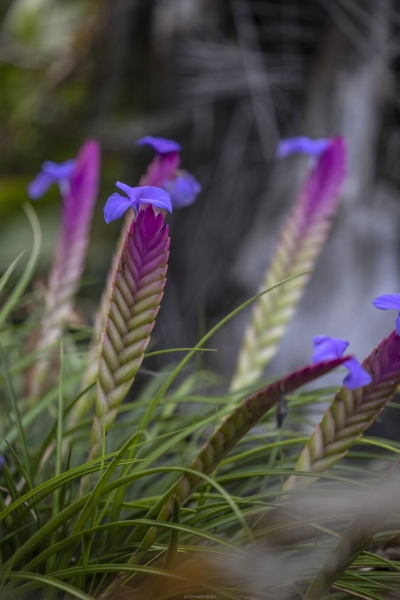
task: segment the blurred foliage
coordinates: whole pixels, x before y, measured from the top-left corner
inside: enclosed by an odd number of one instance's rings
[[[90,64],[78,59],[91,39],[89,11],[90,2],[54,0],[20,0],[11,2],[9,8],[3,16],[1,26],[0,74],[3,92],[0,102],[0,110],[2,149],[2,169],[19,173],[33,173],[37,167],[36,161],[52,156],[56,160],[63,160],[67,153],[75,154],[76,133],[82,123],[90,83]]]
[[[104,32],[108,2],[101,0],[13,0],[2,7],[0,14],[0,86],[2,90],[0,97],[0,231],[1,269],[7,264],[26,243],[24,220],[20,206],[27,199],[26,186],[39,169],[42,162],[47,159],[61,162],[74,156],[83,139],[92,133],[92,124],[96,110],[96,94],[102,64],[100,39]],[[42,264],[45,269],[50,263],[57,227],[59,204],[59,192],[53,187],[43,200],[36,205],[44,230],[44,244],[42,250]],[[98,217],[93,253],[99,258],[94,267],[106,269],[110,250],[106,243],[96,247],[96,239],[104,233],[104,226]],[[111,172],[115,169],[112,159],[107,163]]]

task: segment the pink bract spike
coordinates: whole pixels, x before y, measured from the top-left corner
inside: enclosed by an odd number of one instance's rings
[[[254,306],[251,321],[246,330],[242,347],[240,351],[231,389],[235,390],[254,383],[261,377],[267,365],[277,352],[280,343],[306,287],[332,225],[332,218],[336,211],[340,200],[340,193],[346,177],[346,150],[344,138],[338,137],[331,140],[327,148],[313,163],[302,189],[284,226],[274,255],[264,278],[260,291],[265,290],[275,285],[275,289],[261,297]],[[281,285],[277,285],[283,280],[295,278]]]
[[[100,148],[98,142],[94,140],[88,140],[81,147],[71,179],[69,189],[63,198],[61,223],[55,255],[48,282],[48,288],[45,299],[45,315],[41,325],[41,331],[37,349],[43,349],[43,357],[36,365],[30,378],[29,393],[30,397],[37,397],[42,389],[49,365],[49,351],[53,351],[53,346],[61,336],[63,325],[70,315],[74,307],[75,297],[83,273],[93,215],[98,193],[100,170]]]
[[[98,374],[96,408],[93,424],[90,456],[94,458],[100,454],[103,435],[103,418],[106,434],[110,428],[142,362],[159,309],[165,285],[170,242],[162,211],[156,215],[150,204],[145,210],[141,210],[126,233],[121,253],[113,276],[110,295],[98,359]]]
[[[97,375],[97,360],[99,348],[101,332],[103,328],[106,315],[108,302],[111,294],[111,286],[114,272],[117,266],[119,258],[126,233],[130,226],[134,215],[133,210],[129,209],[126,214],[123,222],[120,235],[107,277],[106,283],[102,294],[99,307],[95,317],[94,332],[88,359],[88,365],[83,380],[83,388],[88,387],[95,379]],[[178,168],[181,160],[178,152],[172,152],[164,154],[156,154],[149,166],[146,173],[142,175],[139,182],[139,186],[150,186],[161,187],[165,181],[170,179]],[[83,397],[71,413],[69,424],[73,426],[77,421],[85,416],[92,406],[94,399],[94,393],[92,392]]]
[[[62,220],[55,257],[49,280],[49,286],[51,290],[51,294],[47,300],[52,304],[56,305],[61,297],[65,301],[68,297],[73,303],[73,294],[76,290],[83,272],[89,238],[89,233],[98,192],[100,169],[100,149],[98,143],[93,140],[88,140],[83,145],[78,155],[75,168],[72,176],[69,191],[63,198]],[[71,310],[64,301],[62,309],[65,313]]]
[[[303,236],[307,229],[315,221],[336,208],[339,200],[339,196],[346,174],[346,151],[344,139],[341,137],[336,137],[331,142],[327,149],[323,152],[309,174],[299,198],[298,205],[297,214],[302,226],[300,232]]]

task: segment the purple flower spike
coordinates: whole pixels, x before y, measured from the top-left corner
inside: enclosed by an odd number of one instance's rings
[[[198,181],[187,170],[180,170],[176,172],[176,177],[172,179],[164,181],[163,186],[170,196],[173,208],[179,208],[189,206],[195,201],[197,196],[201,191],[202,188]]]
[[[116,182],[117,187],[126,193],[128,198],[117,193],[112,194],[107,201],[104,210],[104,217],[107,224],[114,220],[120,218],[131,206],[137,215],[141,204],[150,204],[158,208],[172,212],[172,206],[170,198],[167,192],[160,188],[153,186],[145,186],[133,188],[121,182]]]
[[[62,191],[63,196],[61,222],[53,264],[49,275],[48,286],[45,298],[45,310],[36,349],[41,351],[41,358],[35,365],[29,380],[28,395],[36,399],[47,388],[52,357],[49,348],[57,343],[63,332],[63,324],[68,321],[74,308],[75,298],[84,269],[92,219],[97,198],[100,172],[100,146],[95,140],[87,140],[81,148],[76,160],[59,165],[50,162],[44,163],[42,172],[51,172],[54,181],[57,177],[60,182],[67,182],[67,188]],[[73,169],[69,179],[65,179],[73,164]]]
[[[58,183],[61,192],[64,196],[69,190],[70,181],[76,162],[75,160],[69,160],[63,163],[56,163],[52,161],[45,161],[42,165],[41,170],[32,182],[27,186],[28,194],[32,200],[37,200],[42,197],[53,183]]]
[[[136,145],[149,145],[159,154],[166,154],[174,152],[179,152],[182,148],[180,144],[173,140],[168,139],[160,137],[154,137],[148,135],[136,141]]]
[[[305,136],[299,136],[297,137],[281,140],[276,151],[276,156],[279,158],[283,158],[294,153],[302,153],[317,157],[329,147],[330,140],[326,138],[322,138],[317,140],[313,140]]]
[[[377,308],[383,310],[389,310],[394,309],[399,311],[399,315],[396,321],[396,330],[399,336],[400,334],[400,294],[386,294],[376,298],[373,302],[373,305]]]
[[[342,356],[349,344],[346,340],[342,340],[337,338],[332,338],[328,336],[317,336],[313,338],[314,353],[312,360],[313,364],[326,360],[331,360],[342,357]],[[343,384],[350,390],[368,385],[372,381],[371,377],[364,369],[354,357],[350,357],[342,364],[349,370],[349,374],[344,379]]]

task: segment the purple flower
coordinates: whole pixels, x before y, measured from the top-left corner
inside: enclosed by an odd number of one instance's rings
[[[349,374],[344,378],[343,383],[348,389],[354,389],[365,386],[372,382],[372,378],[363,367],[359,363],[356,358],[353,357],[348,359],[343,365],[349,370]]]
[[[163,182],[163,188],[170,196],[173,209],[174,208],[179,208],[191,205],[195,200],[197,196],[201,191],[202,188],[198,181],[187,170],[178,170],[175,177]]]
[[[45,161],[42,165],[41,170],[32,182],[27,186],[28,194],[32,200],[37,200],[42,197],[53,183],[57,183],[63,196],[68,192],[71,178],[76,162],[75,160],[69,160],[63,163],[56,163],[52,161]]]
[[[145,186],[133,188],[121,182],[116,182],[117,187],[126,193],[128,197],[123,196],[118,193],[112,194],[108,199],[104,208],[104,216],[107,223],[119,218],[131,207],[134,209],[136,217],[142,203],[151,204],[156,207],[162,209],[172,212],[172,207],[170,198],[167,192],[160,188],[153,186]]]
[[[349,344],[346,340],[324,336],[313,337],[314,354],[312,360],[313,364],[326,360],[331,360],[342,356]],[[349,374],[344,378],[343,383],[348,389],[354,389],[368,385],[372,380],[370,376],[354,357],[351,357],[342,364],[349,370]]]
[[[136,141],[136,145],[149,145],[159,154],[166,154],[174,152],[179,152],[182,148],[180,144],[173,140],[168,139],[160,137],[155,137],[148,135]]]
[[[373,302],[373,305],[377,308],[383,310],[389,310],[394,309],[399,311],[399,315],[396,320],[396,330],[399,336],[400,334],[400,294],[386,294],[376,298]]]
[[[294,153],[302,153],[317,157],[329,147],[330,140],[326,138],[322,138],[317,140],[313,140],[305,136],[297,136],[299,137],[288,138],[280,141],[275,155],[279,158],[283,158]]]
[[[341,357],[345,351],[349,344],[349,342],[337,338],[333,338],[328,336],[313,336],[313,342],[314,352],[312,360],[313,364],[320,362],[324,360],[330,360]]]

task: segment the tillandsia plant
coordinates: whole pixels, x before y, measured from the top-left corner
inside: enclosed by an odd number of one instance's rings
[[[138,146],[149,145],[157,152],[146,172],[141,178],[139,182],[140,187],[150,186],[159,187],[167,191],[173,208],[181,208],[192,204],[201,190],[201,186],[190,172],[178,169],[181,161],[179,153],[182,147],[176,141],[150,136],[145,136],[137,141]],[[87,368],[83,380],[82,389],[88,387],[97,378],[97,360],[101,334],[113,283],[114,272],[117,267],[127,232],[132,220],[132,208],[128,206],[117,245],[108,274],[98,310],[95,317],[93,337],[89,354]],[[70,427],[74,426],[78,421],[86,415],[93,405],[94,397],[93,392],[88,392],[74,408],[69,421]],[[127,185],[124,191],[127,191]]]
[[[32,316],[23,323],[21,314],[29,296],[23,296],[32,277],[39,250],[40,228],[31,205],[26,209],[34,232],[34,250],[14,287],[13,278],[22,258],[15,259],[0,281],[0,336],[0,600],[159,600],[202,595],[230,600],[347,599],[387,600],[400,597],[400,518],[398,511],[400,442],[371,438],[365,429],[391,400],[400,383],[400,336],[397,330],[384,339],[362,364],[348,351],[349,342],[317,333],[301,368],[263,383],[257,380],[251,393],[221,390],[221,380],[192,358],[197,352],[216,351],[206,345],[216,332],[249,305],[287,290],[287,285],[305,281],[298,257],[294,252],[284,273],[289,279],[278,280],[226,316],[200,339],[193,349],[166,349],[188,353],[159,373],[152,373],[140,387],[133,381],[142,364],[164,292],[169,253],[168,214],[176,206],[171,188],[144,179],[163,163],[164,150],[176,167],[179,149],[175,141],[149,138],[158,155],[137,188],[118,182],[119,193],[112,194],[103,209],[106,222],[128,215],[129,221],[112,276],[96,359],[95,417],[79,418],[72,429],[66,421],[85,394],[75,363],[85,355],[84,341],[69,332],[59,333],[59,378],[54,384],[50,378],[34,403],[25,398],[21,377],[37,354],[26,355]],[[345,158],[342,139],[312,141],[299,137],[278,147],[281,157],[294,150],[316,153],[309,180],[320,190],[320,170],[329,156]],[[34,198],[55,181],[65,196],[71,193],[79,159],[59,166],[48,162],[29,190]],[[318,378],[337,369],[346,369],[339,392],[318,386]],[[400,294],[386,294],[373,301],[379,309],[400,309]],[[337,196],[326,191],[326,202],[336,206]],[[310,418],[315,426],[324,410],[325,415],[310,437]],[[306,224],[313,213],[311,202],[310,213],[301,213]],[[297,229],[293,229],[294,247],[299,248]],[[339,186],[333,174],[331,191]],[[175,169],[169,182],[179,181]],[[187,197],[187,180],[180,193]],[[12,318],[18,308],[18,325]]]
[[[331,139],[313,140],[303,137],[281,141],[277,151],[278,157],[283,158],[294,152],[302,152],[311,156],[311,166],[304,185],[281,234],[280,240],[264,279],[262,287],[267,288],[277,282],[297,274],[306,273],[301,277],[294,279],[270,294],[260,298],[253,309],[250,323],[245,332],[243,344],[240,350],[231,389],[236,390],[252,384],[260,378],[266,367],[277,351],[280,342],[303,294],[319,255],[329,233],[332,223],[332,219],[337,209],[346,173],[346,151],[344,139],[340,137]]]
[[[100,172],[100,151],[98,143],[93,140],[88,140],[83,145],[76,160],[72,160],[59,164],[49,161],[44,162],[40,172],[28,187],[28,192],[32,200],[38,200],[53,183],[58,183],[63,201],[60,229],[53,263],[49,276],[45,299],[45,307],[36,348],[42,355],[29,377],[29,395],[36,398],[44,388],[52,353],[62,334],[64,324],[69,318],[74,307],[75,297],[83,273],[92,219],[97,198]]]

